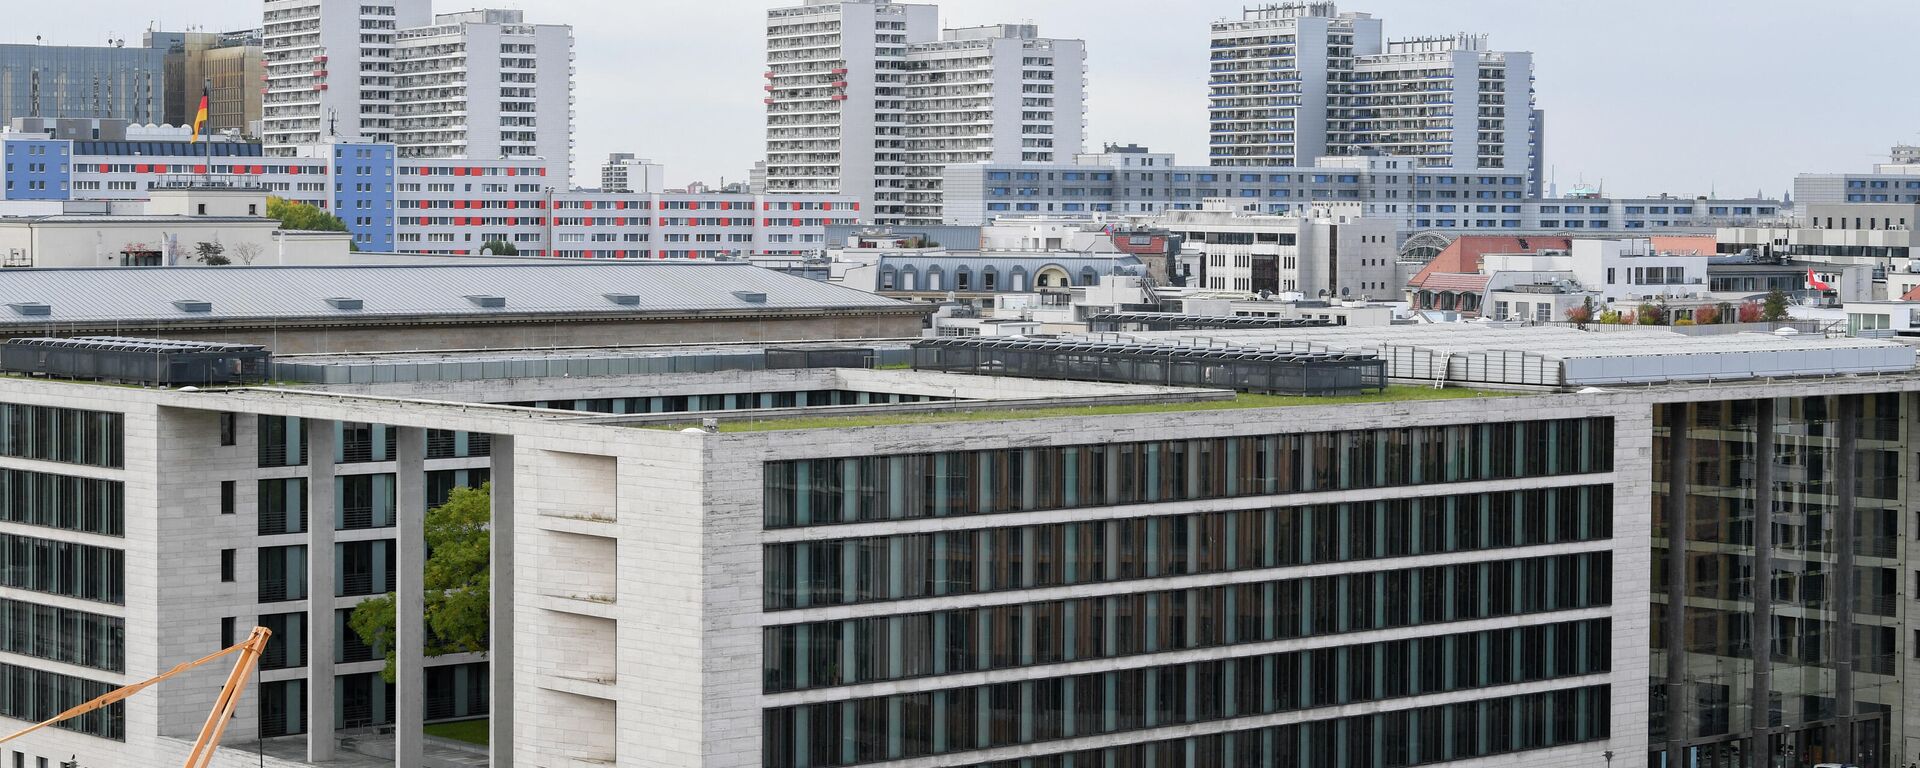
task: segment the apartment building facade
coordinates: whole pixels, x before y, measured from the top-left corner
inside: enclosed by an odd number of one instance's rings
[[[536,158],[546,160],[551,173],[562,181],[570,178],[573,112],[573,37],[570,25],[528,24],[520,10],[477,10],[436,15],[431,25],[399,32],[393,50],[392,140],[405,158],[513,159]]]
[[[262,36],[267,78],[263,98],[264,145],[269,156],[292,156],[296,145],[330,142],[336,138],[392,141],[393,49],[399,30],[426,25],[431,19],[431,0],[371,0],[359,3],[325,3],[320,0],[267,0],[264,6]]]

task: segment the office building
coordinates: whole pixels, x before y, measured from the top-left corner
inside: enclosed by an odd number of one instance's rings
[[[0,120],[28,117],[49,118],[115,118],[140,123],[162,123],[168,113],[164,50],[144,47],[128,47],[123,40],[107,46],[64,46],[18,43],[0,44]]]
[[[261,37],[258,29],[224,33],[194,32],[147,32],[143,41],[146,46],[165,50],[166,96],[165,123],[176,126],[193,124],[204,89],[208,96],[208,116],[204,131],[206,135],[234,134],[258,140],[262,127],[262,83],[265,70]]]
[[[1809,205],[1848,203],[1920,203],[1920,148],[1907,145],[1896,145],[1890,149],[1889,162],[1875,164],[1870,172],[1834,173],[1809,173],[1796,176],[1793,191],[1794,212],[1797,217],[1807,217]]]
[[[570,179],[573,114],[573,39],[570,25],[528,24],[519,10],[476,10],[436,15],[430,25],[398,31],[392,50],[391,135],[403,158],[504,159],[540,159],[563,186]]]
[[[1221,330],[1141,333],[1131,345],[1081,337],[1071,354],[1188,362],[1191,374],[1286,364],[1329,384],[1353,369],[1504,393],[1404,387],[1342,400],[1240,398],[1205,388],[1049,379],[1067,359],[1035,340],[956,339],[912,351],[913,370],[753,367],[751,350],[677,349],[699,372],[667,370],[657,350],[329,357],[285,369],[338,384],[189,392],[1,377],[0,400],[20,431],[0,433],[0,465],[22,486],[82,484],[87,515],[48,515],[41,495],[9,494],[7,587],[22,612],[73,611],[48,620],[75,643],[0,649],[12,680],[0,717],[35,718],[74,696],[147,675],[220,645],[224,626],[273,625],[282,653],[229,731],[230,747],[255,741],[273,756],[321,760],[340,753],[342,729],[394,719],[399,764],[417,765],[419,722],[486,706],[495,765],[713,766],[1336,765],[1363,768],[1441,763],[1544,766],[1745,764],[1755,754],[1867,765],[1911,760],[1909,603],[1896,592],[1909,564],[1901,515],[1913,480],[1906,429],[1920,388],[1911,350],[1889,342],[1750,334],[1704,338],[1651,329],[1606,334],[1462,325]],[[357,593],[316,609],[307,595],[391,578],[403,605],[419,600],[423,506],[444,487],[492,480],[492,641],[486,670],[403,651],[391,709],[372,661],[337,623]],[[78,755],[100,765],[163,762],[179,755],[218,673],[209,670],[6,748],[29,757]],[[423,636],[418,614],[401,611],[400,644]],[[1768,575],[1768,590],[1741,589],[1746,561]],[[899,361],[898,345],[878,344],[854,357]],[[1744,637],[1790,651],[1753,659]],[[1126,402],[1122,419],[1084,405]],[[1073,404],[1076,416],[1018,409]]]
[[[1085,46],[1081,41],[1043,38],[1032,24],[1008,24],[939,31],[936,7],[876,0],[809,0],[803,5],[768,11],[767,156],[766,183],[769,193],[826,192],[855,195],[868,204],[873,223],[939,223],[941,167],[948,164],[978,162],[1047,162],[1078,154],[1084,141]]]
[[[1364,13],[1340,12],[1334,3],[1315,0],[1247,7],[1240,18],[1214,22],[1210,35],[1210,165],[1246,167],[1305,167],[1321,156],[1375,154],[1410,158],[1422,169],[1451,169],[1461,174],[1503,171],[1523,174],[1534,194],[1539,174],[1537,144],[1543,137],[1544,119],[1534,106],[1531,54],[1490,50],[1484,34],[1385,40],[1381,20]]]
[[[321,0],[266,0],[264,7],[262,35],[267,72],[263,105],[264,141],[268,156],[293,157],[297,145],[356,139],[392,142],[393,80],[393,49],[398,32],[431,23],[431,0],[369,0],[357,3],[326,3]]]
[[[1293,216],[1249,214],[1221,204],[1205,210],[1166,212],[1152,219],[1153,225],[1182,236],[1184,272],[1195,287],[1255,294],[1291,293],[1319,299],[1383,299],[1398,296],[1398,223],[1389,219],[1363,217],[1358,204],[1328,203]]]
[[[654,193],[665,189],[664,166],[647,159],[637,158],[633,153],[612,153],[601,167],[600,182],[600,191],[623,193]],[[756,194],[761,190],[753,190]]]

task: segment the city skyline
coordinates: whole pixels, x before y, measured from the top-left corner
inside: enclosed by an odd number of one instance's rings
[[[1631,1],[1554,8],[1549,14],[1518,0],[1462,2],[1367,1],[1340,4],[1382,18],[1389,38],[1460,31],[1489,34],[1496,49],[1534,52],[1540,105],[1548,114],[1547,176],[1563,193],[1577,183],[1601,184],[1612,194],[1779,195],[1790,187],[1794,174],[1864,170],[1896,143],[1915,140],[1920,107],[1885,97],[1887,82],[1839,57],[1810,61],[1790,52],[1841,46],[1870,51],[1899,45],[1900,19],[1920,20],[1920,8],[1887,0],[1863,0],[1807,14],[1804,5],[1770,0],[1743,4],[1736,15],[1709,6]],[[760,102],[764,11],[779,2],[637,4],[598,0],[540,4],[508,0],[480,6],[527,9],[531,21],[574,25],[578,55],[576,177],[592,185],[599,161],[609,152],[628,151],[666,163],[669,185],[743,179],[765,147]],[[1172,8],[1156,4],[1059,0],[1039,5],[1002,0],[953,0],[941,4],[943,26],[1031,21],[1049,36],[1086,39],[1089,59],[1089,145],[1135,142],[1175,153],[1183,163],[1204,164],[1206,131],[1205,41],[1209,21],[1238,14],[1243,3],[1214,0]],[[40,33],[48,44],[94,44],[118,37],[135,46],[155,6],[126,0],[98,0],[93,18],[131,21],[77,28],[48,6],[17,9],[13,34],[0,42],[31,42]],[[258,26],[259,0],[216,0],[167,9],[161,27],[222,29]],[[1168,18],[1145,26],[1132,22],[1149,9]]]

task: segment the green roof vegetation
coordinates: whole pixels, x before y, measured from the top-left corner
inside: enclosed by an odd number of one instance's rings
[[[783,417],[756,419],[748,412],[719,416],[721,432],[748,432],[822,429],[980,421],[990,421],[1202,411],[1459,399],[1513,396],[1516,392],[1455,388],[1436,389],[1417,386],[1391,386],[1382,392],[1347,396],[1291,396],[1239,393],[1233,399],[1097,406],[1016,408],[986,400],[973,407],[962,404],[938,411]],[[698,422],[646,425],[650,428],[676,430],[699,426]]]
[[[424,726],[424,731],[427,735],[456,740],[478,745],[487,745],[489,741],[489,719],[481,719],[431,724]]]

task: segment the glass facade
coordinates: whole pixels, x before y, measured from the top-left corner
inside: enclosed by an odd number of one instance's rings
[[[123,466],[123,415],[119,413],[8,403],[0,403],[0,456],[114,468]]]
[[[0,716],[30,722],[40,722],[113,690],[119,686],[47,671],[0,663]],[[49,726],[88,735],[117,740],[125,740],[124,703],[115,703],[108,706]]]
[[[0,586],[114,604],[124,604],[125,565],[123,551],[70,542],[51,540],[0,532]]]
[[[1891,743],[1892,716],[1902,706],[1901,661],[1898,655],[1899,516],[1904,508],[1902,465],[1906,414],[1902,394],[1880,394],[1672,404],[1655,408],[1653,654],[1650,766],[1747,766],[1757,757],[1791,755],[1796,764],[1837,763],[1885,766]]]
[[[1609,736],[1610,700],[1607,686],[1591,686],[1364,715],[986,763],[968,764],[962,768],[1322,768],[1329,765],[1350,768],[1394,768],[1492,756],[1605,739]]]
[[[841,766],[1268,714],[1597,674],[1610,669],[1610,626],[1603,618],[1251,656],[776,708],[764,711],[764,766]]]
[[[1365,502],[1059,523],[773,544],[765,547],[765,609],[775,610],[1095,583],[1610,539],[1613,491],[1609,485],[1589,485]]]
[[[1591,553],[1446,565],[944,611],[775,626],[764,629],[765,690],[769,693],[861,683],[1121,657],[1135,655],[1583,609],[1611,604],[1611,553]]]
[[[124,644],[125,622],[122,618],[8,599],[0,599],[0,651],[113,672],[124,672]]]
[[[111,536],[124,536],[124,487],[119,481],[77,477],[13,469],[0,469],[0,522],[17,523]]]
[[[1559,420],[1197,439],[769,462],[765,468],[765,526],[773,528],[1107,506],[1325,490],[1342,490],[1602,472],[1611,470],[1612,423],[1610,419]]]

